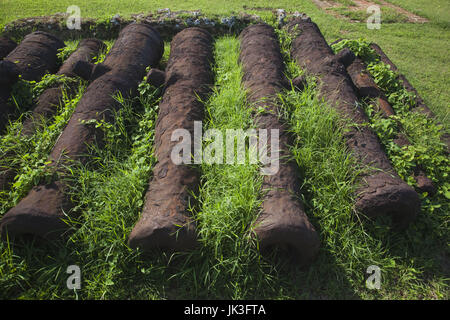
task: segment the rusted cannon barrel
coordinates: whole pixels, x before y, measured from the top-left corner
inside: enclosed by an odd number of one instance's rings
[[[16,67],[22,79],[32,81],[39,81],[45,73],[57,73],[59,64],[57,56],[58,50],[65,46],[64,42],[55,36],[45,32],[37,31],[26,36],[23,40],[14,50],[10,52],[4,60],[5,61],[13,63]]]
[[[359,94],[363,98],[375,99],[375,107],[379,108],[378,110],[385,118],[395,114],[395,112],[386,97],[377,85],[372,77],[369,73],[365,64],[361,59],[357,57],[352,64],[347,67],[347,70]],[[437,191],[431,179],[427,177],[425,173],[420,168],[415,168],[414,177],[417,183],[417,189],[421,192],[427,192],[432,195]],[[399,135],[393,142],[400,146],[411,145],[410,141],[404,135]]]
[[[14,50],[17,45],[14,41],[6,37],[2,36],[1,38],[0,36],[0,60],[4,58],[13,50]]]
[[[52,87],[47,89],[38,97],[35,108],[33,109],[31,117],[27,118],[23,123],[23,128],[21,132],[22,136],[27,136],[32,135],[35,130],[36,123],[41,117],[48,118],[54,115],[63,97],[63,89],[62,85],[57,87]],[[94,56],[96,56],[105,45],[100,40],[92,39],[87,39],[80,42],[76,51],[72,53],[59,70],[57,74],[73,77],[76,75],[72,72],[74,64],[78,61],[91,61]],[[12,168],[4,168],[0,167],[0,190],[7,190],[16,174],[16,170]],[[74,85],[72,88],[67,89],[69,95],[71,90],[76,90]],[[4,108],[12,109],[9,105]],[[0,110],[5,107],[0,106]]]
[[[156,248],[171,250],[190,250],[197,244],[196,229],[195,223],[191,218],[188,211],[191,199],[190,192],[196,192],[199,184],[199,172],[194,168],[184,163],[176,165],[171,158],[172,149],[179,141],[172,141],[172,133],[178,129],[186,129],[193,138],[194,130],[194,121],[202,121],[204,117],[204,107],[197,96],[204,99],[209,92],[214,80],[211,64],[213,63],[213,38],[206,30],[198,28],[187,28],[176,35],[172,40],[170,56],[166,70],[166,81],[163,99],[160,105],[157,123],[155,129],[155,153],[158,161],[153,170],[153,177],[149,184],[149,189],[145,196],[145,202],[140,220],[136,224],[129,237],[129,245],[133,248],[139,247],[143,250],[148,250]]]
[[[420,202],[417,192],[398,177],[384,152],[376,135],[364,124],[369,121],[363,110],[355,105],[357,99],[352,82],[343,64],[337,60],[331,49],[326,42],[317,25],[309,20],[302,20],[298,19],[288,24],[288,30],[293,33],[298,31],[301,33],[293,40],[291,54],[300,66],[306,68],[308,72],[318,76],[321,82],[320,93],[342,116],[361,126],[349,130],[345,135],[346,143],[358,161],[371,170],[362,176],[356,192],[356,209],[368,217],[374,217],[382,215],[391,215],[393,225],[400,229],[405,227],[413,220],[420,210]]]
[[[26,119],[23,124],[22,135],[31,135],[35,128],[35,121],[41,117],[48,118],[54,115],[63,97],[63,90],[62,86],[47,88],[38,98],[34,109],[30,118]],[[102,41],[95,39],[87,39],[80,41],[77,48],[67,59],[56,74],[63,75],[69,77],[77,77],[73,70],[75,64],[79,61],[91,62],[93,58],[99,54],[101,50],[105,49],[105,45]],[[70,88],[71,90],[75,90],[77,88]]]
[[[357,89],[360,96],[362,97],[374,99],[376,103],[375,106],[380,109],[375,111],[381,111],[383,115],[388,116],[394,115],[395,113],[387,98],[378,87],[372,77],[367,70],[365,63],[357,56],[354,61],[347,67],[347,71],[352,80],[353,83]]]
[[[111,119],[113,114],[111,110],[120,106],[113,96],[117,93],[121,93],[125,98],[135,93],[139,83],[144,78],[146,66],[156,66],[163,53],[163,43],[158,32],[148,25],[144,24],[132,24],[123,29],[110,52],[105,60],[104,73],[91,83],[76,108],[67,126],[58,140],[49,157],[51,162],[50,166],[58,170],[66,157],[73,160],[85,160],[84,154],[88,151],[87,144],[102,140],[101,133],[91,126],[81,123],[82,120],[94,119],[99,120],[104,118]],[[0,222],[0,229],[3,238],[7,232],[11,237],[23,234],[31,234],[50,239],[59,237],[68,230],[68,225],[63,221],[72,204],[68,200],[65,194],[66,185],[60,180],[47,185],[41,185],[34,187],[26,197],[20,201],[18,205],[7,212]]]
[[[279,154],[279,169],[264,175],[262,186],[263,195],[262,210],[253,227],[254,233],[258,239],[260,248],[263,252],[268,249],[277,248],[292,250],[298,262],[305,265],[310,263],[317,254],[320,242],[314,227],[309,221],[299,196],[300,188],[297,164],[293,161],[288,147],[292,142],[288,134],[288,128],[280,122],[277,107],[277,95],[283,88],[286,81],[284,74],[284,66],[278,39],[272,27],[265,24],[260,24],[246,27],[240,35],[241,48],[240,57],[244,72],[243,79],[243,85],[248,91],[248,102],[257,109],[265,108],[266,112],[254,114],[255,123],[258,129],[268,130],[268,141],[272,141],[270,132],[274,129],[279,130],[279,146],[267,145],[267,149],[274,151],[278,146]]]
[[[51,153],[50,159],[58,161],[63,152],[70,158],[78,158],[87,151],[86,144],[90,144],[99,139],[96,130],[79,122],[92,119],[99,120],[103,118],[108,121],[112,119],[112,110],[119,107],[119,103],[114,99],[113,95],[120,92],[125,98],[135,93],[138,85],[144,76],[146,67],[156,65],[162,56],[164,45],[158,32],[147,24],[131,24],[122,30],[117,39],[103,63],[98,65],[102,72],[88,87],[83,97],[77,106],[68,124]]]
[[[403,83],[404,88],[411,93],[415,95],[416,106],[413,111],[422,113],[431,118],[437,121],[435,114],[431,110],[425,103],[414,87],[403,74],[400,73],[397,67],[389,58],[381,48],[376,43],[371,43],[370,47],[375,50],[376,53],[380,56],[380,60],[384,63],[390,66],[390,69],[398,74],[398,77]],[[445,143],[447,147],[447,152],[450,152],[450,134],[444,132],[440,140]]]

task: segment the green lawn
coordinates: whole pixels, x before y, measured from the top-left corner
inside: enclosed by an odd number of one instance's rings
[[[129,1],[111,0],[107,1],[93,0],[81,0],[76,3],[81,9],[82,16],[104,18],[118,13],[125,17],[133,13],[146,12],[169,7],[173,10],[191,10],[200,9],[207,14],[221,14],[228,15],[244,11],[243,6],[251,7],[266,7],[283,8],[287,10],[305,12],[317,23],[328,40],[332,41],[340,37],[353,38],[365,37],[369,40],[377,42],[387,53],[416,88],[430,107],[438,116],[448,129],[449,125],[450,93],[450,46],[450,2],[443,0],[422,1],[418,0],[393,0],[389,1],[427,18],[431,21],[424,25],[403,23],[399,24],[383,24],[380,30],[368,30],[364,23],[351,23],[337,19],[317,8],[311,0],[290,1],[286,0],[279,0],[268,3],[267,1],[239,1],[233,0],[211,4],[211,1],[185,1],[175,0],[171,1],[141,0]],[[16,19],[33,16],[46,15],[58,12],[65,12],[68,6],[73,5],[73,1],[69,0],[54,1],[44,0],[0,0],[0,26]],[[257,14],[263,15],[268,13],[264,11],[252,11]]]
[[[75,164],[68,177],[73,183],[72,194],[80,218],[75,220],[77,230],[67,243],[20,243],[12,248],[6,242],[0,242],[0,299],[22,298],[87,299],[324,299],[448,299],[448,214],[449,202],[442,194],[422,203],[422,212],[406,232],[393,234],[382,220],[368,225],[359,223],[353,216],[354,191],[357,174],[352,157],[348,154],[343,138],[347,124],[330,106],[318,99],[314,79],[309,78],[304,91],[288,90],[282,94],[280,105],[289,128],[298,139],[291,148],[302,173],[305,210],[320,235],[322,244],[318,258],[308,270],[300,270],[283,257],[275,255],[264,261],[247,240],[247,227],[256,217],[260,203],[260,182],[255,165],[234,166],[202,165],[203,179],[198,197],[199,205],[195,210],[201,247],[190,253],[144,255],[127,247],[126,240],[141,211],[142,199],[155,160],[153,152],[153,132],[158,100],[153,89],[143,83],[140,87],[140,95],[132,101],[123,101],[123,107],[112,124],[103,126],[108,142],[103,149],[93,148],[92,162],[85,166]],[[211,5],[210,1],[84,1],[77,1],[83,15],[102,18],[119,13],[124,16],[169,7],[173,10],[184,9],[202,9],[205,13],[229,15],[243,10],[243,5],[282,8],[308,13],[319,26],[329,41],[344,37],[353,39],[364,37],[379,44],[410,80],[431,108],[448,128],[449,91],[450,5],[447,1],[390,0],[431,20],[426,24],[383,24],[381,30],[368,30],[364,23],[349,23],[322,12],[310,1],[229,1]],[[239,43],[235,37],[222,37],[215,42],[215,89],[205,104],[206,114],[205,127],[221,130],[237,127],[252,127],[252,121],[241,85],[242,71],[238,62]],[[50,122],[28,140],[15,143],[15,132],[20,131],[21,121],[12,126],[0,145],[12,147],[24,164],[19,186],[14,187],[15,192],[0,196],[0,215],[16,203],[33,184],[54,142],[80,96],[65,102],[54,121],[60,124],[56,127]],[[0,25],[19,18],[63,12],[72,1],[20,1],[0,0]],[[67,290],[65,267],[71,264],[82,265],[82,290],[75,292]],[[366,269],[369,265],[379,265],[382,271],[382,289],[370,290],[365,287]],[[288,75],[291,79],[303,72],[288,56],[289,40],[281,31],[280,38]],[[26,159],[30,146],[36,149],[32,159]],[[163,63],[167,60],[170,45],[166,43]],[[411,123],[412,131],[420,138],[420,130]],[[44,146],[34,146],[34,141],[47,141]],[[253,11],[257,14],[268,16],[268,11]],[[441,188],[446,182],[445,177],[438,181]]]

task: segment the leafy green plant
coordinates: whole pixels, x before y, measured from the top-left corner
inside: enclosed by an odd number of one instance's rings
[[[66,59],[77,49],[78,44],[80,40],[76,40],[74,41],[70,41],[66,42],[64,47],[59,49],[57,54],[57,58],[58,58],[60,64],[63,64]]]
[[[331,46],[334,51],[337,52],[341,51],[343,48],[347,48],[351,50],[354,54],[364,60],[364,61],[375,62],[379,61],[379,57],[377,53],[370,47],[370,43],[364,38],[360,38],[358,39],[345,39],[340,41],[336,43]]]

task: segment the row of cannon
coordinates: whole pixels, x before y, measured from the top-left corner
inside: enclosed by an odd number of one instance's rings
[[[205,119],[203,102],[214,86],[214,38],[202,28],[192,27],[179,32],[172,40],[169,59],[165,71],[158,71],[163,79],[152,84],[164,86],[155,129],[155,151],[157,159],[145,198],[141,216],[128,238],[130,247],[148,250],[156,248],[174,250],[189,250],[198,245],[195,220],[188,212],[192,191],[198,190],[201,173],[193,166],[173,164],[170,157],[172,149],[177,142],[171,140],[172,131],[182,128],[194,133],[194,122]],[[121,106],[112,96],[119,91],[125,98],[134,96],[148,66],[155,68],[163,55],[164,43],[157,31],[149,25],[133,23],[122,30],[103,63],[92,65],[92,60],[105,45],[97,39],[81,40],[77,49],[58,70],[56,53],[65,44],[54,36],[41,32],[32,33],[8,53],[0,40],[0,52],[3,56],[0,65],[2,88],[0,98],[1,116],[6,120],[9,110],[6,102],[12,86],[19,77],[28,80],[39,80],[46,72],[62,74],[71,77],[80,76],[89,81],[89,85],[49,156],[49,166],[58,171],[69,161],[85,161],[89,144],[102,142],[101,130],[82,124],[83,120],[113,120],[114,111]],[[335,55],[327,43],[316,24],[305,16],[292,21],[285,27],[293,36],[291,57],[310,74],[317,76],[319,83],[319,94],[344,117],[350,119],[360,126],[351,128],[345,135],[346,144],[359,163],[375,170],[366,170],[359,178],[355,206],[355,210],[371,218],[389,214],[395,227],[406,228],[420,211],[420,201],[417,192],[401,179],[394,170],[377,137],[365,124],[369,119],[356,103],[363,95],[383,99],[382,93],[373,81],[364,71],[364,63],[347,50]],[[260,129],[278,129],[280,133],[280,167],[276,174],[263,176],[261,212],[252,228],[262,250],[274,247],[288,247],[293,249],[301,264],[309,264],[317,254],[320,246],[320,237],[305,212],[300,195],[300,180],[296,163],[290,160],[289,144],[293,137],[279,115],[278,94],[288,86],[278,37],[274,29],[265,23],[247,26],[240,34],[240,62],[243,68],[242,86],[247,90],[248,105],[263,108],[268,112],[254,113],[254,123]],[[68,183],[58,179],[50,183],[37,185],[14,207],[4,214],[0,222],[0,231],[4,239],[8,233],[9,239],[25,234],[33,234],[53,241],[65,236],[70,228],[65,219],[73,205],[67,195]],[[25,120],[23,134],[31,134],[34,128],[32,119],[39,116],[51,117],[62,94],[60,87],[47,89],[38,99],[31,118]],[[1,187],[7,189],[15,175],[12,169],[0,171]],[[378,104],[388,115],[391,109],[386,100]]]

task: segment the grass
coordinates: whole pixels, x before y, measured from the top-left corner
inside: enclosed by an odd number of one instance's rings
[[[414,177],[415,172],[419,167],[433,182],[437,191],[435,195],[431,195],[426,192],[421,193],[422,203],[422,213],[420,217],[423,225],[433,229],[433,239],[428,242],[434,244],[443,243],[435,248],[437,257],[448,255],[448,248],[445,235],[448,227],[448,214],[450,210],[450,164],[446,150],[446,146],[441,142],[442,129],[422,113],[409,111],[415,106],[414,96],[405,90],[396,77],[395,73],[390,70],[389,66],[380,61],[376,53],[369,47],[368,42],[361,41],[344,41],[335,45],[335,49],[341,48],[345,46],[349,47],[360,56],[368,65],[368,70],[373,76],[375,81],[387,97],[396,114],[386,118],[374,112],[370,101],[362,104],[370,120],[370,126],[378,136],[394,168],[401,178],[413,187],[418,187]],[[401,133],[410,141],[411,145],[400,147],[394,143],[394,139]]]
[[[319,232],[322,244],[318,258],[309,269],[300,270],[279,255],[263,258],[249,239],[247,229],[259,213],[261,179],[256,165],[202,165],[203,176],[199,196],[199,207],[192,211],[198,225],[201,248],[189,253],[164,254],[156,251],[146,255],[127,247],[126,241],[143,205],[142,200],[155,158],[153,154],[153,133],[158,101],[154,89],[142,83],[139,97],[131,101],[121,100],[123,107],[117,114],[113,123],[101,124],[109,142],[104,149],[92,148],[92,161],[85,166],[72,166],[72,198],[76,201],[79,218],[74,220],[75,232],[66,243],[59,242],[51,244],[19,243],[12,247],[7,242],[0,243],[1,298],[146,299],[215,299],[303,299],[307,298],[384,299],[397,299],[449,298],[438,257],[445,242],[445,210],[431,206],[426,207],[416,223],[405,233],[393,235],[381,221],[366,225],[354,219],[353,204],[354,183],[359,173],[342,137],[347,124],[334,110],[318,98],[314,79],[309,79],[304,92],[288,90],[280,95],[283,117],[296,139],[292,147],[293,155],[299,166],[306,212]],[[206,103],[207,117],[204,127],[219,129],[252,127],[251,115],[241,84],[242,70],[238,63],[239,43],[235,38],[226,37],[216,40],[216,87]],[[71,291],[65,287],[65,267],[75,263],[82,267],[82,290]],[[365,288],[365,270],[370,265],[379,265],[382,271],[382,289],[376,292]],[[292,61],[287,61],[287,73],[292,77],[302,72]],[[285,43],[282,52],[287,53],[288,49]]]
[[[82,39],[76,39],[74,40],[69,40],[65,41],[65,47],[61,48],[58,53],[57,55],[59,60],[61,64],[76,50],[78,45],[81,40]],[[106,55],[109,51],[114,43],[114,40],[109,39],[107,40],[103,40],[105,46],[98,54],[98,55],[92,58],[92,63],[97,64],[103,62],[106,56]]]
[[[46,175],[53,175],[46,168],[46,162],[49,154],[60,134],[68,122],[78,102],[81,98],[87,86],[87,82],[77,78],[71,78],[61,75],[53,75],[47,74],[38,82],[21,80],[13,86],[10,102],[16,106],[17,112],[21,116],[16,119],[12,118],[6,132],[1,138],[1,150],[0,167],[16,170],[16,176],[11,190],[0,192],[0,208],[3,213],[13,206],[35,185]],[[29,116],[29,109],[44,90],[61,84],[63,92],[63,101],[58,107],[55,117],[34,119],[38,124],[36,131],[30,136],[21,136],[23,120]],[[79,39],[66,42],[66,47],[58,54],[61,64],[76,49]],[[102,61],[112,45],[112,41],[105,41],[106,47],[104,51],[100,53],[97,59],[97,63]],[[76,89],[74,94],[67,93],[72,86]]]
[[[342,16],[347,18],[353,21],[357,21],[359,22],[364,21],[370,16],[363,10],[352,10],[346,7],[336,7],[328,9],[337,13]]]
[[[398,79],[396,73],[391,70],[390,66],[380,61],[380,57],[363,38],[359,40],[344,40],[332,46],[336,52],[345,47],[349,48],[364,60],[367,65],[367,69],[380,89],[384,92],[396,115],[385,118],[381,115],[374,112],[370,101],[362,104],[371,120],[371,127],[378,135],[397,173],[412,186],[416,186],[414,171],[416,167],[420,168],[438,185],[441,195],[445,195],[450,186],[447,182],[450,172],[450,164],[446,152],[446,146],[441,142],[442,126],[436,124],[421,112],[410,112],[416,107],[415,95],[407,91]],[[410,140],[412,144],[401,148],[394,143],[395,138],[401,133]]]
[[[434,0],[430,0],[425,2],[414,0],[384,0],[401,7],[413,13],[424,17],[429,19],[434,24],[440,24],[444,28],[448,29],[450,21],[449,20],[450,4],[446,1]]]
[[[356,6],[355,2],[351,0],[333,0],[331,1],[336,2],[343,5],[348,6]]]

